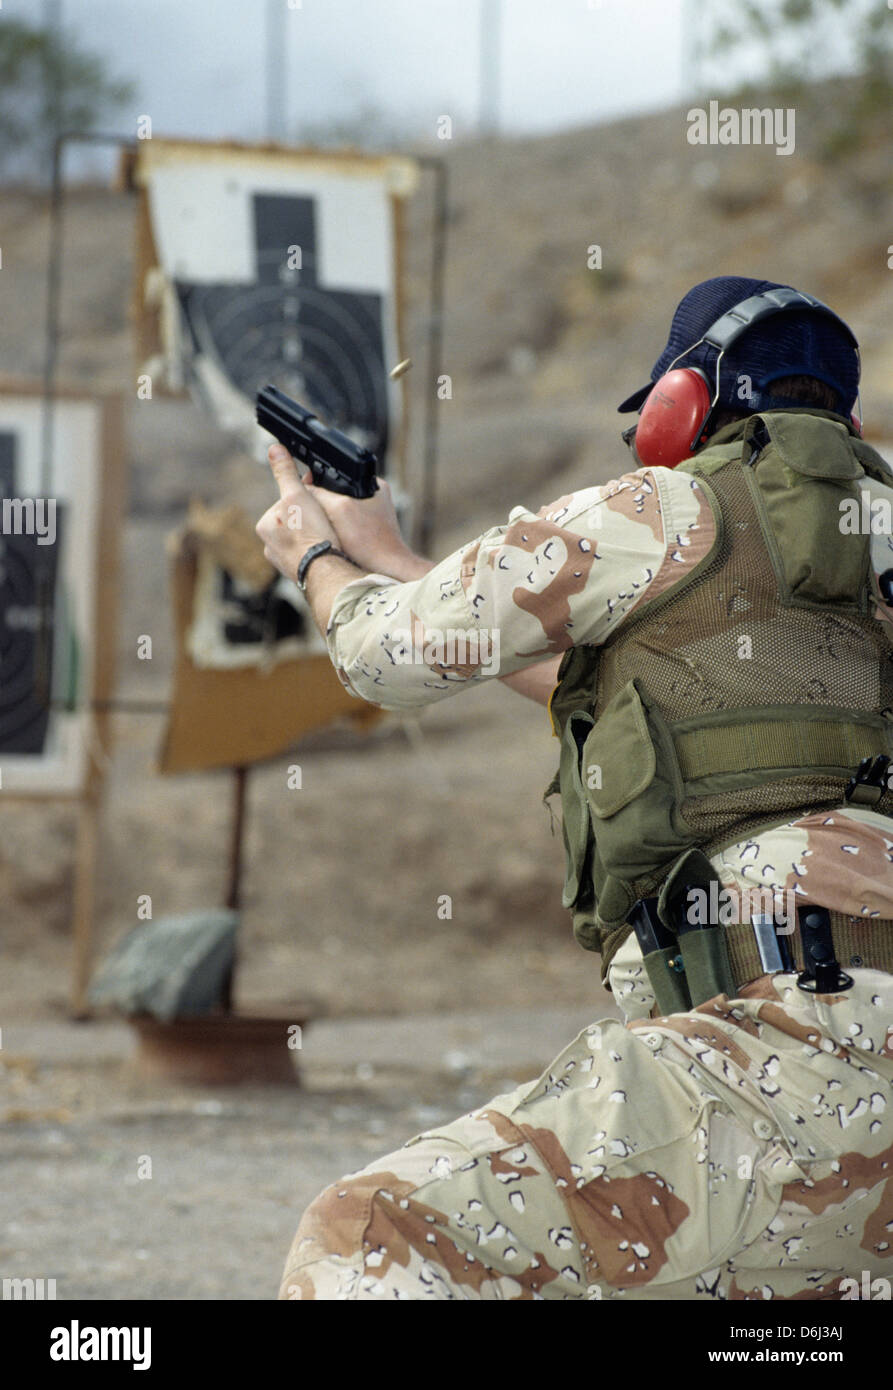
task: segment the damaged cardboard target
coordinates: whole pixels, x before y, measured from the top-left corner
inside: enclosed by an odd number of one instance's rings
[[[193,501],[186,524],[169,539],[176,656],[169,718],[159,759],[160,772],[170,773],[249,765],[280,754],[302,736],[346,716],[356,727],[369,728],[381,718],[382,711],[350,695],[333,670],[323,640],[297,587],[280,576],[264,557],[250,517],[237,506],[210,508]]]

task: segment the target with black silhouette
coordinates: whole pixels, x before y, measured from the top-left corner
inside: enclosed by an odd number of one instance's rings
[[[145,210],[136,257],[144,293],[143,363],[165,363],[165,372],[152,367],[149,376],[176,389],[184,387],[221,427],[238,435],[260,463],[271,440],[255,423],[255,396],[268,382],[376,455],[379,471],[396,483],[398,514],[408,513],[408,499],[401,491],[402,386],[390,379],[388,367],[400,359],[398,321],[399,199],[412,190],[414,162],[382,157],[341,158],[321,152],[276,150],[153,139],[137,150],[135,180],[145,188]],[[203,567],[196,580],[187,653],[202,668],[227,669],[317,655],[325,649],[299,594],[241,592],[219,568],[210,583]]]
[[[0,668],[4,674],[0,687],[0,760],[5,754],[40,755],[46,751],[54,691],[54,648],[58,640],[65,642],[67,634],[57,630],[57,547],[45,553],[33,535],[0,535]],[[57,508],[57,526],[61,517]]]
[[[384,346],[384,295],[319,283],[318,203],[311,197],[253,194],[251,201],[256,278],[248,284],[212,284],[173,280],[186,329],[189,357],[209,360],[251,404],[259,387],[270,382],[375,453],[384,467],[389,439],[389,404]]]
[[[54,503],[52,542],[36,533],[33,526],[37,499],[21,497],[16,462],[20,438],[12,431],[0,432],[0,629],[0,754],[41,755],[46,750],[53,699],[54,662],[53,653],[56,641],[66,635],[56,632],[58,561],[62,539],[62,508]]]
[[[0,386],[0,776],[3,795],[81,796],[92,777],[91,749],[99,746],[97,704],[111,695],[117,529],[120,515],[120,402],[59,387],[53,407],[53,427],[48,437],[40,384],[6,377]]]
[[[265,465],[270,438],[255,422],[255,396],[268,382],[376,455],[379,473],[389,475],[399,513],[409,514],[403,407],[406,383],[390,379],[389,368],[403,357],[399,332],[401,203],[415,191],[420,166],[412,158],[155,138],[138,143],[128,166],[133,184],[142,190],[135,258],[140,311],[136,323],[139,359],[154,389],[189,393],[219,427],[239,437],[256,462]],[[373,722],[339,682],[300,591],[288,580],[260,586],[250,564],[230,573],[198,522],[186,548],[174,554],[174,596],[177,655],[171,713],[159,765],[167,772],[252,763],[275,755],[304,734],[346,716],[360,726]]]

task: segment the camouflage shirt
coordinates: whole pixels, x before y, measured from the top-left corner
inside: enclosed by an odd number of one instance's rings
[[[485,679],[510,674],[580,644],[601,644],[641,605],[663,593],[708,554],[714,539],[714,520],[707,498],[696,477],[664,468],[645,468],[559,498],[536,513],[516,506],[505,525],[495,526],[439,563],[421,579],[404,583],[379,575],[366,575],[346,585],[334,601],[327,638],[329,654],[342,682],[356,695],[392,710],[415,709]],[[848,806],[795,819],[726,848],[712,859],[723,885],[732,893],[745,889],[789,893],[859,917],[893,917],[893,821],[872,811]],[[893,607],[883,604],[876,576],[893,566],[893,537],[881,528],[870,536],[877,618],[886,623],[893,643]],[[869,496],[893,507],[893,490],[865,477],[858,484]]]

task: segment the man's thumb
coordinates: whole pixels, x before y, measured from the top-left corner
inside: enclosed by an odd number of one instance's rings
[[[270,447],[268,457],[273,474],[279,487],[281,498],[294,489],[295,484],[300,483],[296,464],[284,446],[279,443]]]

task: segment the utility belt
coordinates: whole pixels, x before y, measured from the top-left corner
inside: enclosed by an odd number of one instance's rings
[[[630,915],[660,1015],[685,1012],[720,994],[736,998],[744,985],[765,974],[799,972],[797,986],[808,993],[835,994],[851,988],[854,982],[841,966],[858,967],[864,965],[893,974],[893,919],[857,918],[813,904],[797,905],[797,926],[766,913],[754,914],[749,921],[725,924],[691,924],[683,908],[684,897],[680,895],[670,907],[663,900],[658,914],[658,897],[640,899]],[[675,922],[675,928],[666,926],[666,917]]]

